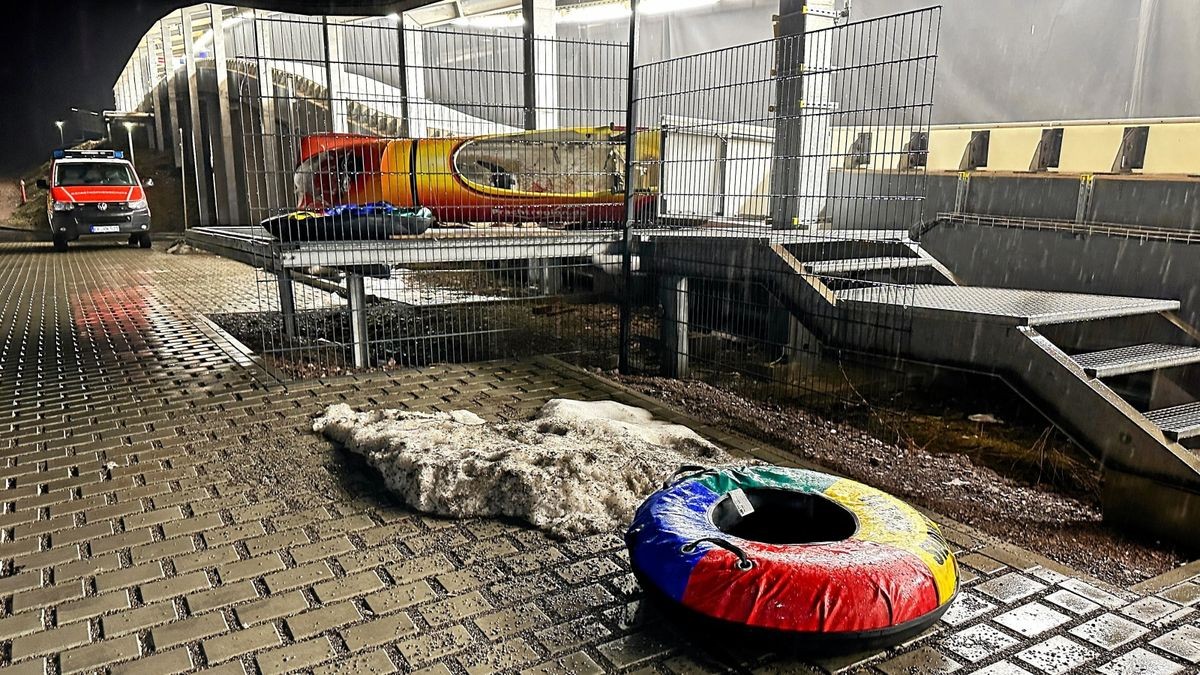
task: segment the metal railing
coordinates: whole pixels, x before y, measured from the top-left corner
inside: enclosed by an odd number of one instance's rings
[[[999,227],[1033,230],[1055,231],[1076,234],[1096,234],[1148,241],[1160,241],[1185,244],[1200,243],[1200,231],[1183,230],[1179,229],[1096,222],[1079,222],[1058,220],[959,213],[938,213],[938,221],[978,226]]]

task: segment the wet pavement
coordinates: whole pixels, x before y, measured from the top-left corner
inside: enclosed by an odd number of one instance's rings
[[[525,418],[550,397],[621,400],[693,427],[732,450],[782,462],[779,452],[714,429],[587,373],[547,360],[459,365],[299,382],[280,382],[205,318],[206,314],[255,310],[270,292],[246,266],[205,255],[169,256],[157,250],[80,246],[60,256],[42,244],[0,244],[0,479],[4,479],[0,529],[0,672],[284,672],[573,673],[814,672],[1161,673],[1195,672],[1200,661],[1200,569],[1184,568],[1131,589],[1114,588],[949,522],[946,536],[961,554],[963,590],[941,623],[917,640],[889,652],[807,662],[751,649],[735,640],[697,642],[643,600],[616,534],[560,542],[518,525],[485,520],[451,521],[416,514],[389,500],[368,469],[312,435],[309,418],[333,402],[427,410],[471,409],[493,420]]]

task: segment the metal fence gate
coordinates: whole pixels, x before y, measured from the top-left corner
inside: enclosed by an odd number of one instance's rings
[[[919,224],[938,25],[936,9],[834,26],[834,17],[800,10],[780,14],[777,39],[663,61],[630,65],[631,45],[523,37],[520,31],[416,28],[393,16],[348,19],[242,12],[217,21],[221,46],[206,67],[230,102],[228,128],[239,194],[209,196],[250,226],[222,229],[218,246],[257,267],[258,311],[215,316],[217,322],[289,375],[547,354],[602,368],[718,379],[734,372],[805,395],[845,397],[858,386],[890,385],[889,357],[907,336],[906,296],[932,274],[926,257],[905,230],[849,229],[869,222]],[[872,311],[853,311],[845,300],[871,296]]]

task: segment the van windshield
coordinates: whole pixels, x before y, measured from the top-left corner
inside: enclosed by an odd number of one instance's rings
[[[56,185],[65,187],[74,186],[96,185],[105,186],[131,186],[135,184],[130,167],[126,164],[118,162],[86,162],[82,163],[59,164],[56,169]]]

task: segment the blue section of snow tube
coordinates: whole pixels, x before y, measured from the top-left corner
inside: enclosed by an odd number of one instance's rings
[[[719,535],[719,531],[708,519],[708,510],[720,499],[719,495],[698,481],[687,479],[669,489],[657,492],[640,506],[626,535],[627,542],[637,540],[631,552],[634,566],[670,597],[681,602],[692,570],[710,547],[699,547],[691,553],[683,553],[680,548],[703,537]],[[655,534],[651,536],[637,536],[647,529]]]

